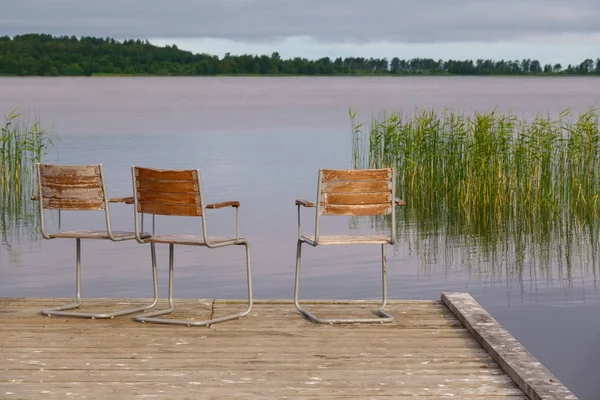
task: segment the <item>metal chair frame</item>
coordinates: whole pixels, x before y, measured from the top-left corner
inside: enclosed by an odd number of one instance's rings
[[[334,243],[320,243],[320,220],[324,212],[324,196],[322,191],[324,179],[324,169],[320,169],[318,175],[315,229],[315,234],[314,239],[301,235],[301,207],[315,207],[314,203],[304,200],[296,200],[298,220],[298,233],[296,267],[294,294],[294,303],[298,311],[310,320],[316,323],[331,324],[358,323],[385,323],[393,321],[393,316],[386,312],[385,308],[387,304],[387,272],[386,245],[394,245],[396,242],[396,232],[395,228],[396,218],[396,213],[395,206],[400,205],[405,205],[404,201],[396,198],[395,184],[396,180],[395,169],[391,170],[390,188],[391,192],[390,211],[392,228],[389,238],[383,243],[377,240],[370,240],[368,236],[363,236],[364,240],[360,242],[349,240],[345,240],[341,236],[339,241]],[[302,246],[305,243],[315,247],[321,245],[344,244],[364,244],[381,243],[382,271],[382,300],[381,304],[377,310],[378,318],[320,318],[305,309],[300,305],[299,298],[299,292]],[[328,170],[333,171],[348,172],[345,170]]]
[[[118,242],[135,239],[136,235],[132,232],[125,235],[121,232],[116,236],[112,230],[109,203],[119,201],[113,201],[107,197],[106,183],[102,164],[73,166],[44,164],[48,166],[63,168],[81,167],[85,168],[90,167],[98,168],[98,174],[101,184],[100,188],[104,207],[106,228],[106,237],[99,237],[87,236],[83,233],[79,238],[72,234],[70,238],[76,238],[76,286],[75,303],[67,304],[41,310],[40,313],[49,316],[61,316],[78,317],[96,319],[106,319],[148,310],[156,305],[158,301],[158,289],[156,261],[154,250],[152,248],[152,257],[153,261],[152,270],[154,295],[152,303],[134,308],[105,313],[91,313],[67,311],[68,310],[83,308],[83,300],[81,294],[81,271],[82,267],[81,258],[81,239],[109,239],[114,242]],[[42,164],[37,163],[36,167],[37,173],[37,195],[33,199],[39,201],[41,220],[40,224],[42,237],[49,240],[58,239],[52,235],[64,233],[61,230],[61,209],[58,207],[58,230],[55,234],[46,232],[45,219],[44,191],[42,182],[41,169]]]
[[[253,305],[250,246],[246,239],[239,237],[239,202],[233,201],[205,205],[200,169],[195,169],[195,173],[199,202],[198,206],[201,210],[202,240],[192,244],[178,244],[202,246],[212,249],[234,245],[241,245],[245,246],[248,303],[244,311],[202,321],[197,321],[157,318],[159,316],[173,313],[175,309],[173,299],[174,261],[174,243],[169,243],[169,272],[168,295],[168,309],[134,316],[134,321],[166,324],[192,326],[205,326],[240,318],[250,313]],[[236,208],[236,237],[226,241],[211,242],[208,232],[208,225],[206,219],[206,210],[222,208],[230,206]],[[134,164],[131,168],[134,196],[133,200],[134,206],[134,216],[136,240],[141,244],[150,243],[155,254],[153,238],[155,240],[154,231],[152,236],[145,238],[141,236],[139,211],[139,201],[136,172],[136,168]],[[153,214],[153,231],[154,229],[154,216],[157,214]],[[160,171],[171,171],[169,170],[156,170]]]

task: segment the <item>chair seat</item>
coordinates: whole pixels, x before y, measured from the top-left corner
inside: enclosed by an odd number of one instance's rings
[[[319,240],[318,245],[350,244],[383,244],[390,243],[391,239],[389,236],[381,235],[359,236],[335,235],[329,236],[319,236]],[[301,236],[301,240],[305,242],[314,246],[315,244],[314,240],[314,236]]]
[[[203,235],[168,234],[160,235],[153,236],[147,239],[146,242],[185,245],[207,246],[206,245]],[[239,238],[239,239],[227,237],[209,237],[208,239],[211,245],[216,244],[220,244],[228,242],[232,244],[245,242],[245,238]]]
[[[58,238],[70,238],[93,239],[109,239],[107,231],[103,230],[75,230],[73,231],[68,231],[53,233],[49,235],[51,239]],[[113,236],[120,239],[135,239],[135,233],[127,231],[112,231]],[[143,238],[147,238],[151,235],[148,233],[142,233],[139,235]]]

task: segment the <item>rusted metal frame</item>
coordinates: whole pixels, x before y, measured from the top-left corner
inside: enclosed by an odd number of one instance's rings
[[[147,322],[152,323],[176,325],[182,325],[190,327],[195,326],[207,326],[218,323],[240,318],[250,313],[253,305],[251,263],[250,245],[244,240],[232,244],[234,245],[244,245],[246,250],[247,289],[247,296],[248,300],[247,307],[244,311],[219,317],[201,321],[197,321],[157,318],[160,316],[173,313],[175,309],[173,299],[174,263],[174,244],[169,244],[169,279],[168,309],[143,314],[134,316],[134,320],[143,323]]]
[[[151,304],[129,309],[117,311],[110,313],[93,313],[71,312],[66,310],[77,309],[83,307],[83,302],[81,294],[81,238],[76,238],[76,290],[75,303],[63,305],[41,310],[40,313],[49,316],[66,316],[97,319],[105,319],[145,311],[155,306],[158,301],[158,286],[156,262],[154,251],[152,255],[153,261],[153,278],[154,298]],[[105,216],[106,220],[107,234],[110,240],[117,242],[129,239],[126,238],[117,238],[112,233],[110,221],[109,200],[105,193],[107,193],[102,164],[98,164],[105,206]],[[41,181],[40,167],[40,163],[37,163],[38,183],[38,193],[41,215],[41,230],[42,236],[46,239],[53,239],[45,230],[45,219]],[[59,231],[60,233],[60,209],[59,211]]]

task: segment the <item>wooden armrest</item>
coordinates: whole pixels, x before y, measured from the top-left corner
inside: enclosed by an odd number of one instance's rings
[[[116,197],[114,198],[110,198],[109,201],[111,203],[118,203],[133,204],[134,202],[134,198],[132,197]]]
[[[36,201],[40,200],[39,199],[37,195],[33,195],[31,198],[31,200]]]
[[[314,203],[311,202],[306,200],[298,199],[295,202],[296,205],[299,206],[310,207],[314,207]]]
[[[206,207],[204,208],[211,209],[218,209],[226,207],[232,207],[236,208],[241,206],[240,205],[239,201],[226,201],[228,202],[223,202],[206,205]]]
[[[398,198],[395,198],[395,205],[400,206],[405,206],[406,204],[407,203],[403,200]]]

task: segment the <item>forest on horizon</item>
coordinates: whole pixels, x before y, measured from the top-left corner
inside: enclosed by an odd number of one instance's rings
[[[393,75],[600,75],[600,58],[589,58],[576,65],[544,64],[534,59],[512,60],[437,60],[425,58],[402,59],[395,57],[389,61],[385,58],[341,57],[333,59],[325,57],[314,60],[303,58],[282,59],[277,52],[267,55],[232,55],[228,53],[223,58],[208,54],[197,54],[180,49],[176,45],[156,46],[145,40],[131,39],[120,41],[110,38],[63,36],[54,36],[47,34],[26,34],[12,37],[0,36],[0,75],[17,76],[70,76],[125,75],[190,76],[215,75],[324,75],[330,76]]]

